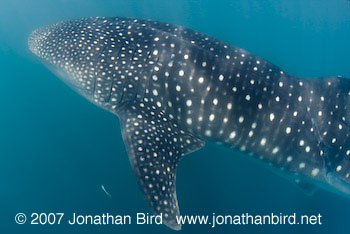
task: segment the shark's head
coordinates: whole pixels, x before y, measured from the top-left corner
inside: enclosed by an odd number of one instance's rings
[[[98,18],[86,18],[84,19],[74,20],[55,24],[37,29],[30,34],[28,41],[28,45],[31,51],[42,60],[45,65],[67,84],[94,103],[105,108],[116,108],[120,101],[122,96],[122,81],[125,77],[117,71],[120,67],[121,61],[118,57],[121,53],[123,43],[117,35],[110,35],[110,29],[104,19]]]
[[[31,51],[42,60],[44,64],[70,86],[72,87],[80,93],[89,98],[92,94],[93,86],[93,78],[95,66],[94,61],[94,55],[92,50],[91,53],[91,58],[86,55],[88,49],[84,41],[84,33],[78,32],[74,25],[63,23],[59,23],[53,25],[42,27],[32,32],[28,40],[28,45]]]

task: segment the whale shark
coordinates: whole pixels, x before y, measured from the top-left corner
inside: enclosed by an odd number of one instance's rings
[[[339,76],[313,78],[293,76],[267,61],[244,50],[199,32],[175,25],[147,19],[112,17],[91,17],[62,22],[37,29],[29,36],[28,47],[43,63],[72,88],[96,105],[118,116],[125,146],[142,193],[154,214],[162,215],[164,224],[175,230],[180,230],[181,226],[175,218],[180,215],[176,192],[176,168],[182,157],[202,148],[208,140],[234,148],[272,168],[287,178],[294,181],[307,190],[314,187],[320,187],[346,196],[350,196],[350,80]]]

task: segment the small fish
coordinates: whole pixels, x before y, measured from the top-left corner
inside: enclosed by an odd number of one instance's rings
[[[105,189],[104,185],[101,185],[101,187],[102,189],[109,198],[112,198],[111,194]]]

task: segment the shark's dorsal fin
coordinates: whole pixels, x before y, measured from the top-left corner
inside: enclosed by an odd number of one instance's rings
[[[120,118],[123,138],[131,163],[144,196],[151,208],[157,215],[162,214],[163,223],[173,229],[177,230],[181,230],[181,225],[177,223],[176,216],[180,214],[178,204],[176,193],[176,170],[179,159],[184,155],[197,150],[204,146],[204,141],[189,134],[178,128],[178,126],[168,119],[166,115],[155,107],[143,102],[126,103],[118,113]]]

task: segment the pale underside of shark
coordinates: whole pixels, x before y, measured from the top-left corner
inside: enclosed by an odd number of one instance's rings
[[[75,90],[97,105],[119,116],[124,141],[139,184],[146,200],[155,214],[162,214],[166,225],[177,230],[182,226],[176,222],[176,216],[180,215],[176,194],[176,168],[181,157],[203,147],[206,141],[215,141],[238,149],[280,169],[281,173],[296,180],[304,187],[315,184],[346,195],[350,195],[350,145],[349,141],[350,101],[350,81],[342,77],[301,78],[290,75],[265,60],[250,53],[201,33],[181,27],[156,21],[133,18],[100,18],[96,17],[68,21],[41,28],[33,32],[28,41],[31,51],[39,57],[63,80]]]

